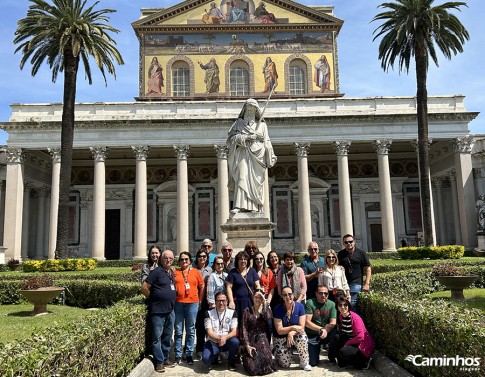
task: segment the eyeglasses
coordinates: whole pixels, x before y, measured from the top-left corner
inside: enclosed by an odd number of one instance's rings
[[[204,248],[210,248],[213,246],[211,245],[203,245]]]
[[[350,241],[344,241],[344,244],[351,244],[355,241],[352,240],[348,240]]]
[[[219,265],[224,265],[224,262],[217,262],[214,264]]]
[[[335,260],[337,258],[334,256],[327,256],[326,259],[331,259]]]
[[[318,295],[323,296],[327,296],[330,294],[327,292],[318,292],[317,291]]]
[[[216,300],[217,303],[226,303],[227,300]]]
[[[222,248],[223,253],[225,251],[227,251],[232,252],[233,250],[234,249]]]
[[[187,258],[180,258],[179,261],[186,262],[184,261],[188,261],[191,259]]]
[[[207,255],[200,255],[197,257],[202,259],[207,258]]]
[[[309,248],[310,251],[317,251],[320,249],[316,248]]]
[[[343,304],[338,304],[339,309],[341,306],[341,308],[345,308],[349,306],[345,303]]]
[[[264,258],[254,258],[254,260],[264,260]]]
[[[287,294],[282,294],[282,297],[290,297],[294,294],[292,293],[285,293]]]

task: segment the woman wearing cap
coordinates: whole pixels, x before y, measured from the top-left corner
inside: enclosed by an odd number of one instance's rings
[[[254,99],[248,99],[244,105],[239,116],[230,129],[226,143],[229,149],[228,156],[228,161],[229,173],[234,183],[234,206],[233,213],[240,211],[252,211],[261,212],[263,208],[264,196],[264,185],[266,169],[273,167],[276,162],[276,157],[270,140],[266,123],[262,118],[262,114],[258,102]]]
[[[349,286],[345,275],[345,271],[343,267],[339,265],[338,258],[336,253],[334,249],[330,249],[325,252],[325,267],[323,273],[319,274],[318,281],[318,285],[326,285],[329,290],[329,299],[335,302],[336,294],[338,290],[342,290],[345,292],[345,296],[350,300],[350,295]]]
[[[250,375],[265,375],[276,371],[272,356],[271,348],[269,339],[265,336],[269,330],[268,325],[268,321],[272,321],[272,313],[271,309],[265,300],[262,289],[257,289],[253,295],[253,306],[244,310],[242,322],[241,341],[243,359],[243,366]]]

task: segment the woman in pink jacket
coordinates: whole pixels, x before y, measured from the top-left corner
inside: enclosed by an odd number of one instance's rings
[[[349,365],[359,369],[366,369],[370,366],[371,357],[375,347],[375,343],[367,330],[361,317],[356,313],[351,311],[351,305],[349,300],[342,296],[337,299],[337,305],[340,313],[339,318],[339,334],[335,337],[339,350],[337,358],[339,367],[344,367]],[[335,360],[330,360],[330,362],[335,362]]]

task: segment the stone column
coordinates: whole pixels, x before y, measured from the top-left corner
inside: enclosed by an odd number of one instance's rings
[[[351,141],[346,140],[334,141],[334,148],[337,154],[338,168],[339,201],[340,227],[342,237],[344,234],[353,234],[352,215],[351,198],[350,183],[348,165],[348,153]]]
[[[383,244],[383,251],[396,251],[395,227],[394,220],[392,200],[392,191],[389,164],[389,156],[388,156],[392,140],[381,139],[383,140],[375,140],[373,144],[378,156],[379,185],[381,206],[381,220]]]
[[[461,244],[462,242],[461,235],[460,218],[457,193],[456,175],[456,171],[452,169],[449,174],[451,189],[452,200],[453,214],[454,224],[455,244]]]
[[[228,166],[227,162],[228,152],[228,148],[224,143],[219,145],[214,145],[217,157],[218,181],[218,215],[217,238],[217,242],[219,246],[227,240],[227,234],[221,230],[220,226],[225,223],[229,217],[229,201],[228,178]]]
[[[90,147],[90,150],[94,159],[94,180],[93,197],[92,246],[92,257],[98,260],[105,260],[105,178],[105,160],[107,156],[107,147],[103,146],[98,146],[96,147]]]
[[[430,194],[430,198],[431,216],[433,245],[436,245],[436,224],[434,211],[433,196],[431,184],[431,177],[429,177],[430,186],[429,188]],[[418,144],[417,140],[410,141],[416,152],[417,158],[417,162],[419,174],[420,176],[421,172],[419,170],[420,162],[419,164],[419,159]],[[429,144],[428,149],[431,144],[433,139],[429,138],[428,141]],[[423,216],[422,207],[422,202],[421,205],[421,216]],[[421,186],[421,182],[419,185],[420,191],[422,190]],[[424,225],[424,222],[422,218],[422,222]],[[424,228],[423,231],[424,233]]]
[[[147,171],[146,160],[148,153],[150,147],[142,145],[138,145],[136,146],[132,146],[136,160],[136,172],[135,195],[135,222],[134,253],[134,258],[141,259],[145,259],[147,254]]]
[[[473,137],[468,137],[458,138],[452,141],[451,144],[455,152],[455,163],[458,203],[460,216],[461,234],[463,245],[467,248],[472,249],[477,246],[477,238],[476,234],[477,228],[477,220],[475,206],[475,194],[473,180],[471,152],[474,142]]]
[[[24,186],[23,179],[23,172],[24,154],[21,148],[8,148],[5,150],[6,156],[6,182],[5,205],[4,240],[3,246],[6,247],[5,258],[7,262],[10,258],[21,259],[22,228]]]
[[[312,241],[311,213],[309,185],[308,164],[308,151],[310,147],[310,143],[293,143],[294,151],[297,156],[298,172],[298,220],[299,226],[300,252],[304,252],[306,250],[308,243]]]
[[[188,195],[188,178],[187,161],[190,151],[189,145],[175,145],[173,146],[177,159],[177,241],[176,239],[177,247],[177,254],[183,251],[189,251],[189,218]]]
[[[22,222],[23,222],[22,229],[22,237],[21,256],[22,260],[28,259],[28,255],[29,225],[29,211],[30,197],[31,185],[29,181],[24,181],[23,209]]]
[[[41,187],[38,191],[38,199],[37,218],[37,222],[36,227],[37,231],[36,238],[36,252],[35,259],[39,260],[44,259],[44,239],[45,225],[44,227],[45,221],[45,202],[47,189],[45,187]]]
[[[49,233],[48,259],[54,259],[55,255],[57,235],[57,231],[59,199],[60,168],[61,166],[61,152],[60,148],[48,148],[48,152],[52,155],[52,172],[51,195],[50,210]]]
[[[438,241],[439,244],[444,245],[448,243],[446,231],[446,223],[445,204],[443,200],[443,192],[442,194],[443,186],[443,177],[435,177],[432,181],[436,188],[437,211],[438,213],[438,226],[439,230]]]

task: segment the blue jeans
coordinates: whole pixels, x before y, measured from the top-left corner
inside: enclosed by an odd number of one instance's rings
[[[185,327],[186,334],[185,339],[185,355],[192,357],[195,339],[195,324],[199,303],[183,303],[175,302],[175,328],[174,345],[175,357],[182,357],[182,340],[184,328]]]
[[[210,366],[222,350],[223,351],[228,351],[228,363],[234,363],[236,359],[236,354],[239,347],[239,339],[236,337],[232,337],[226,341],[226,343],[223,347],[219,347],[219,345],[210,340],[206,341],[202,355],[202,362],[206,365]]]
[[[315,337],[308,337],[309,364],[312,366],[316,366],[319,363],[320,349],[323,344],[329,344],[329,349],[328,356],[329,360],[335,359],[337,355],[337,348],[333,340],[337,331],[336,325],[333,330],[329,333],[325,339],[321,339],[319,336]]]
[[[358,294],[361,292],[362,288],[362,285],[358,284],[350,284],[349,287],[351,298],[352,311],[356,311],[357,309]]]
[[[175,315],[173,311],[172,312],[165,314],[156,313],[151,315],[151,343],[153,352],[154,364],[160,364],[169,359],[169,354],[171,347],[171,342],[173,331],[174,321]]]

